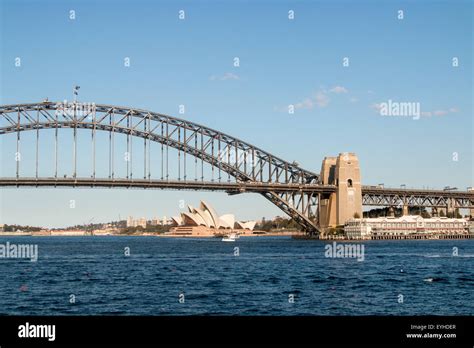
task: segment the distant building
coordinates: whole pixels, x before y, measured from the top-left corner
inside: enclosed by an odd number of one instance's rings
[[[0,224],[0,232],[3,232],[4,228],[4,224]]]
[[[161,219],[157,217],[154,218],[150,221],[151,225],[157,226],[158,225],[163,225],[161,226],[168,225],[172,225],[174,222],[174,220],[165,216],[164,215]]]
[[[143,218],[135,219],[131,216],[130,215],[127,219],[127,227],[141,227],[146,228],[147,224],[147,222],[146,218]]]
[[[147,224],[147,222],[146,218],[140,218],[136,220],[135,221],[135,227],[139,227],[146,228]]]
[[[424,235],[431,234],[435,235],[452,234],[468,234],[468,221],[464,219],[449,218],[443,217],[426,218],[416,215],[408,215],[397,218],[391,217],[365,218],[353,218],[347,221],[344,227],[344,232],[347,238],[352,239],[369,239],[374,236],[406,236],[416,234]]]

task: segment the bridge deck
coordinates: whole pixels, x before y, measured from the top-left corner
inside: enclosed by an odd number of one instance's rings
[[[333,185],[304,184],[296,183],[250,182],[237,182],[233,181],[227,182],[191,180],[161,180],[117,178],[113,179],[93,178],[54,178],[38,178],[34,177],[28,178],[0,178],[0,187],[61,187],[94,188],[163,189],[216,191],[224,191],[230,194],[236,194],[246,192],[264,193],[270,191],[282,193],[301,192],[315,194],[329,194],[335,192],[337,188]],[[450,200],[454,201],[456,206],[462,208],[474,208],[474,192],[468,191],[456,191],[413,189],[385,188],[369,186],[362,186],[363,205],[378,206],[403,206],[447,207]]]
[[[322,193],[328,193],[335,192],[336,187],[331,185],[298,184],[290,183],[286,184],[266,182],[220,182],[216,181],[184,180],[159,180],[137,179],[129,179],[119,178],[115,179],[83,178],[36,178],[0,178],[0,187],[62,187],[107,188],[117,187],[126,188],[162,189],[224,191],[237,193],[242,192],[264,192],[271,191],[280,192],[300,190],[305,192]]]

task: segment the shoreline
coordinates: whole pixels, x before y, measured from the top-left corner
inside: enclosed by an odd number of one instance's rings
[[[363,239],[335,238],[331,238],[325,237],[321,238],[298,234],[269,233],[267,234],[249,234],[239,236],[241,237],[288,237],[297,240],[316,240],[332,242],[332,241],[347,242],[357,242],[384,241],[425,241],[460,240],[467,240],[474,239],[474,235],[455,235],[433,236],[423,236],[423,238],[416,236],[393,236],[375,237]],[[223,236],[197,235],[186,235],[164,234],[120,234],[94,235],[86,234],[80,235],[76,234],[72,235],[66,234],[56,234],[52,235],[48,234],[28,234],[2,233],[0,237],[81,237],[150,237],[169,238],[192,239],[198,238],[203,239],[221,239]]]
[[[151,233],[129,234],[104,234],[76,233],[66,233],[68,232],[51,234],[49,233],[14,233],[16,232],[6,233],[0,233],[0,237],[25,237],[29,236],[34,237],[128,237],[132,236],[139,237],[152,237],[175,238],[213,238],[218,239],[224,237],[221,235],[198,235],[188,234],[190,235],[163,233]],[[267,233],[248,233],[240,234],[240,237],[273,237],[278,236],[295,237],[295,236],[304,237],[304,233],[284,232],[269,232]]]

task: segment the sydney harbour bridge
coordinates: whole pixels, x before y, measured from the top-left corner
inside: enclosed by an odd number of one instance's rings
[[[47,100],[39,103],[8,105],[0,106],[0,134],[4,138],[8,136],[16,150],[10,155],[3,152],[2,166],[11,159],[14,163],[11,176],[0,176],[0,187],[65,187],[162,189],[224,191],[230,194],[249,192],[260,194],[282,210],[310,234],[318,234],[321,229],[321,203],[338,194],[342,181],[323,179],[322,174],[301,168],[298,163],[287,161],[242,140],[205,126],[186,120],[158,113],[129,107],[73,102],[52,102]],[[466,191],[390,188],[360,184],[361,205],[398,207],[465,208],[474,209],[474,192]],[[31,164],[27,173],[23,171],[26,150],[30,155]],[[69,145],[67,149],[61,143],[61,133],[66,131]],[[64,158],[69,164],[68,173],[64,173]],[[49,149],[45,156],[45,145]]]

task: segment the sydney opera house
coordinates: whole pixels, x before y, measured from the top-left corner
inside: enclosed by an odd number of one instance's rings
[[[188,212],[184,212],[177,216],[172,217],[173,223],[175,225],[170,231],[171,234],[181,235],[204,236],[220,235],[229,233],[230,232],[240,232],[244,233],[253,231],[256,224],[256,221],[246,221],[248,222],[235,221],[235,216],[232,214],[226,214],[219,216],[211,205],[201,200],[199,208],[188,205]]]

